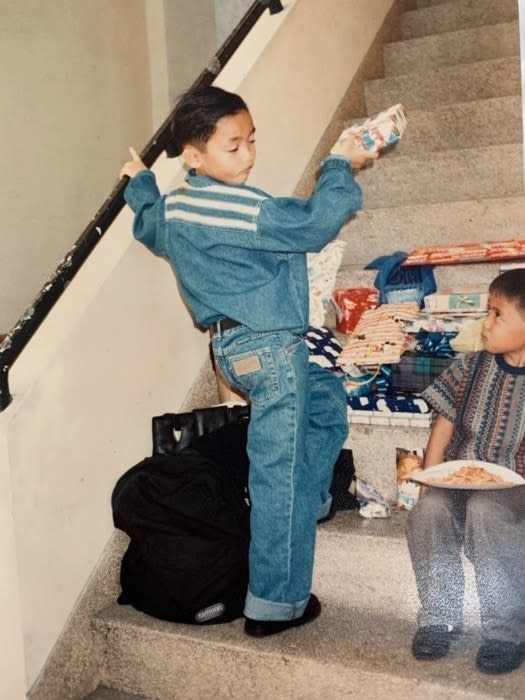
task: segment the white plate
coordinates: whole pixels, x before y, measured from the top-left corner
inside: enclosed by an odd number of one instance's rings
[[[434,487],[453,489],[480,490],[490,490],[514,487],[518,485],[525,485],[525,480],[519,474],[509,469],[496,464],[475,460],[456,460],[439,464],[425,470],[411,474],[410,479],[418,483]],[[481,467],[488,471],[505,479],[505,483],[472,483],[464,484],[458,483],[454,484],[438,483],[434,482],[433,479],[440,479],[465,466],[474,466]]]

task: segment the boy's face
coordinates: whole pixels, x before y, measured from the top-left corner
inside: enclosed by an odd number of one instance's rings
[[[483,324],[481,337],[486,350],[495,354],[504,354],[511,364],[518,366],[525,362],[525,315],[513,301],[500,294],[489,294],[488,305],[488,312]]]
[[[250,113],[245,109],[233,115],[227,115],[218,120],[215,131],[202,150],[189,143],[184,149],[183,156],[187,164],[200,175],[205,175],[228,184],[244,184],[255,162],[255,129]]]

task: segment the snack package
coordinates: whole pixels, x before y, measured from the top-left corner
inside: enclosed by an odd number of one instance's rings
[[[343,131],[338,140],[344,140],[348,138],[352,138],[357,146],[367,150],[376,151],[396,144],[401,138],[406,128],[407,122],[407,111],[401,103],[392,106],[386,110],[364,119],[359,120]]]
[[[435,265],[474,262],[484,262],[525,258],[525,239],[512,239],[514,240],[483,242],[475,242],[459,244],[447,244],[423,247],[413,250],[403,262],[403,266],[418,265]]]
[[[348,333],[353,331],[364,311],[376,308],[379,302],[379,293],[377,289],[373,287],[358,287],[354,288],[346,288],[335,289],[333,293],[332,300],[336,314],[336,330],[343,333]]]
[[[410,338],[408,334],[404,332],[403,322],[418,313],[419,307],[416,303],[409,302],[396,304],[385,304],[373,309],[364,312],[350,335],[337,360],[337,365],[341,367],[346,371],[346,367],[354,365],[369,367],[399,362],[402,354],[409,346]]]
[[[419,497],[420,485],[411,480],[411,474],[421,469],[423,457],[423,449],[409,450],[397,447],[396,452],[397,501],[396,507],[411,510],[417,502]]]

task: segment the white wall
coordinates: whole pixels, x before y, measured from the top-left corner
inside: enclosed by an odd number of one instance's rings
[[[151,121],[148,48],[143,0],[2,0],[0,30],[0,90],[2,97],[2,167],[0,171],[3,223],[0,233],[1,262],[0,275],[0,333],[8,332],[50,277],[59,262],[88,224],[116,183],[115,170],[130,143],[144,143],[152,133]]]
[[[126,155],[129,144],[143,146],[168,115],[177,96],[195,80],[252,1],[249,0],[73,0],[2,0],[0,30],[0,87],[4,110],[0,124],[4,166],[0,173],[0,190],[3,196],[4,225],[0,231],[0,334],[9,331],[33,300],[114,187],[116,166]]]
[[[24,697],[26,684],[20,599],[12,506],[12,494],[7,444],[7,433],[5,429],[6,419],[0,413],[0,549],[2,556],[0,571],[0,685],[3,699],[18,700]]]
[[[234,28],[252,4],[252,0],[214,0],[214,6],[216,30],[216,38],[217,46],[220,47],[231,33]]]
[[[521,92],[523,123],[525,126],[525,0],[519,0],[520,34],[521,56]],[[523,159],[525,163],[525,127],[523,130]],[[523,172],[524,182],[525,180],[525,167]]]
[[[181,92],[189,87],[211,60],[218,48],[217,43],[214,4],[214,0],[163,0],[166,26],[169,85],[170,110],[174,105],[176,100]],[[231,0],[223,0],[227,8]]]
[[[35,680],[112,531],[110,504],[111,489],[120,473],[150,452],[150,416],[179,408],[207,354],[207,336],[194,329],[180,299],[169,267],[130,239],[131,214],[127,210],[122,213],[72,283],[11,372],[12,403],[0,418],[0,485],[12,490],[1,501],[0,547],[9,554],[3,574],[11,614],[0,629],[1,649],[7,649],[6,665],[14,683],[20,685],[20,671],[25,664],[28,686]],[[239,54],[230,62],[218,81],[225,88],[240,91],[247,99],[257,124],[259,160],[252,182],[277,194],[292,192],[326,124],[352,78],[390,5],[390,0],[294,0],[287,1],[285,12],[272,16],[266,13]],[[154,167],[164,190],[177,176],[177,162],[161,158]],[[20,654],[18,617],[23,620],[24,660]]]

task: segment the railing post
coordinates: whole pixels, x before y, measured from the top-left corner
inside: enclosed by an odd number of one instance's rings
[[[10,403],[12,399],[11,394],[10,396],[8,377],[9,379],[9,365],[0,365],[0,412],[4,410]]]
[[[259,0],[262,4],[268,7],[270,14],[276,14],[280,12],[284,9],[282,4],[280,0]]]

